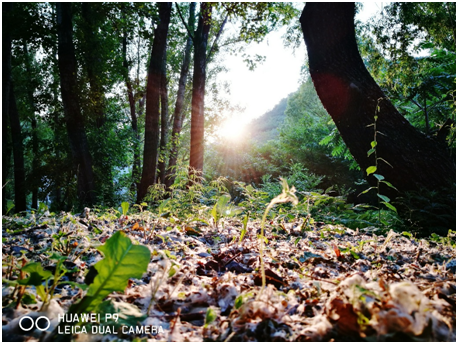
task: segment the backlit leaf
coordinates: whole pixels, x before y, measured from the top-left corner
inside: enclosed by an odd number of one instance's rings
[[[375,172],[376,170],[377,172],[377,167],[375,166],[370,166],[366,169],[367,175],[369,175]]]

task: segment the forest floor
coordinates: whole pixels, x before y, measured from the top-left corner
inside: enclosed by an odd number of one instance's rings
[[[145,211],[125,216],[107,213],[74,215],[67,213],[3,217],[2,248],[2,329],[3,341],[73,340],[86,341],[138,340],[159,341],[314,341],[456,341],[456,260],[455,237],[414,238],[407,233],[382,232],[373,227],[355,230],[339,225],[315,224],[306,231],[298,220],[288,223],[269,222],[266,226],[264,256],[267,287],[262,290],[259,248],[260,221],[243,222],[235,219],[222,220],[218,227],[199,221],[181,223],[173,218],[164,218]],[[137,245],[147,246],[152,258],[146,258],[146,272],[136,272],[135,257],[125,267],[125,282],[112,286],[102,283],[108,294],[107,300],[91,309],[103,314],[102,318],[61,320],[72,305],[81,304],[85,293],[95,296],[94,290],[98,275],[102,275],[116,249],[127,255]],[[120,231],[126,234],[116,236],[116,240],[125,240],[129,245],[116,248],[115,234]],[[39,317],[46,317],[50,322],[38,326],[47,330],[41,331],[37,326]],[[72,325],[65,330],[60,328],[65,321]],[[114,264],[124,265],[122,258],[117,257]],[[27,315],[33,324],[21,320]],[[244,226],[247,234],[240,237]]]

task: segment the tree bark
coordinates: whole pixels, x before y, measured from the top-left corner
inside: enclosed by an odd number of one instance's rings
[[[57,3],[58,54],[58,59],[61,87],[61,92],[68,135],[72,152],[74,166],[77,172],[78,190],[79,203],[82,205],[91,205],[95,203],[94,182],[92,167],[92,160],[88,145],[83,118],[78,97],[77,82],[77,65],[73,41],[72,24],[72,16],[71,3]]]
[[[137,195],[137,202],[139,205],[146,195],[148,187],[155,183],[156,175],[158,153],[159,135],[159,120],[160,114],[159,110],[160,98],[161,72],[162,63],[166,49],[166,43],[171,12],[172,3],[159,3],[159,23],[157,27],[154,31],[154,40],[148,73],[145,120],[145,137],[142,176]]]
[[[376,174],[382,175],[401,192],[425,189],[434,190],[444,187],[449,187],[455,178],[455,165],[451,156],[435,139],[426,136],[414,128],[394,107],[368,72],[359,53],[355,37],[354,15],[355,11],[354,3],[307,3],[300,19],[308,53],[310,74],[322,103],[334,121],[344,141],[360,167],[364,172],[370,166],[376,166],[374,154],[368,156],[368,152],[374,139],[374,115],[378,116],[376,124],[377,134],[376,156],[385,159],[389,165],[382,160],[378,160]],[[388,187],[380,193],[386,195],[399,196],[397,192]],[[373,186],[377,182],[372,173],[367,179]]]
[[[191,123],[190,166],[191,175],[201,175],[203,170],[204,156],[204,102],[206,74],[206,57],[209,31],[211,27],[211,19],[212,5],[209,3],[201,3],[200,15],[197,29],[194,34],[194,60],[193,83],[192,102]]]
[[[11,35],[9,30],[8,21],[12,7],[12,3],[4,3],[2,6],[2,16],[6,26],[4,28],[2,38],[2,71],[3,69],[2,78],[2,213],[5,214],[7,201],[7,189],[5,186],[8,182],[7,177],[9,173],[11,165],[11,154],[12,150],[11,146],[10,133],[11,129],[9,125],[9,113],[10,95],[11,81],[10,77],[11,73]]]
[[[3,117],[2,121],[3,125],[8,124],[8,119],[10,124],[13,156],[14,172],[15,208],[15,212],[26,211],[26,195],[25,172],[24,164],[23,145],[20,121],[17,109],[11,73],[12,41],[11,32],[11,22],[10,17],[13,7],[13,3],[5,3],[2,7],[2,15],[7,24],[3,31],[2,54],[2,65],[3,69],[2,82],[2,92],[3,100],[2,105]],[[6,141],[6,146],[1,150],[7,155],[3,158],[8,160],[11,153],[9,149],[8,141]],[[8,136],[7,134],[3,140],[7,140]],[[1,196],[5,199],[5,193]],[[10,164],[6,162],[6,167]],[[6,179],[2,182],[6,183]]]
[[[14,88],[11,81],[9,93],[9,117],[10,121],[12,142],[13,150],[14,172],[15,207],[15,212],[26,211],[26,185],[25,181],[24,150],[19,115],[16,104],[16,101],[14,93]]]
[[[166,59],[164,55],[161,77],[161,96],[160,94],[161,102],[161,131],[160,135],[159,156],[158,172],[157,183],[165,184],[166,166],[166,157],[165,155],[167,142],[168,120],[168,95],[167,88],[166,65]]]
[[[37,121],[35,116],[36,110],[35,102],[33,95],[34,91],[31,81],[27,86],[27,96],[30,107],[32,111],[31,117],[32,137],[32,152],[33,156],[32,161],[32,171],[30,181],[31,179],[30,187],[32,191],[32,199],[31,208],[38,209],[38,188],[40,180],[38,173],[38,168],[39,164],[38,157],[38,146],[37,125]],[[24,42],[24,46],[25,64],[28,77],[29,80],[32,80],[31,64],[30,62],[27,44],[28,43]]]
[[[179,140],[183,122],[183,114],[185,95],[187,80],[189,72],[189,68],[191,59],[191,50],[193,43],[193,38],[188,35],[184,52],[184,56],[181,68],[180,77],[178,85],[178,89],[175,107],[173,117],[173,125],[171,137],[171,146],[169,156],[169,161],[167,170],[166,187],[169,188],[174,182],[176,174],[176,167],[178,152]],[[195,13],[196,2],[192,2],[190,5],[189,12],[188,27],[192,33],[194,31]]]

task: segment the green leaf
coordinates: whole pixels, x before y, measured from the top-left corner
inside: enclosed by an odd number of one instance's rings
[[[35,304],[37,303],[36,298],[34,294],[25,293],[21,301],[22,301],[22,303],[26,305]]]
[[[242,222],[243,224],[244,229],[248,228],[247,227],[248,219],[249,219],[248,214],[246,214]]]
[[[176,273],[177,271],[173,265],[169,270],[168,275],[169,278],[173,277]]]
[[[240,234],[239,241],[239,243],[241,243],[247,231],[245,228],[243,228]]]
[[[384,183],[388,186],[398,191],[399,190],[390,183],[391,182],[386,181],[382,181],[382,183]]]
[[[235,309],[239,309],[243,304],[244,303],[244,299],[243,295],[239,295],[236,299],[234,305]]]
[[[396,212],[397,214],[397,210],[396,207],[395,207],[389,203],[387,202],[380,202],[389,208],[390,209]]]
[[[387,197],[387,196],[379,194],[376,195],[384,201],[389,203],[390,202],[390,198]]]
[[[88,285],[75,282],[71,281],[59,281],[58,285],[62,284],[66,285],[70,285],[72,287],[77,287],[83,290],[85,290],[89,287]]]
[[[375,152],[375,149],[374,148],[370,149],[367,153],[367,155],[368,157]]]
[[[206,327],[211,323],[216,320],[217,316],[216,312],[211,308],[209,307],[207,310],[205,319],[205,323],[204,327]]]
[[[375,166],[370,166],[366,169],[367,175],[369,175],[373,173],[377,170],[377,167]]]
[[[218,226],[218,219],[219,221],[218,214],[217,205],[216,203],[212,209],[211,214],[213,218],[215,226]]]
[[[118,231],[102,246],[97,249],[104,255],[104,259],[94,265],[98,273],[93,282],[89,287],[87,294],[88,298],[92,298],[89,310],[100,302],[112,292],[124,292],[128,282],[129,278],[141,278],[143,274],[146,270],[150,261],[150,257],[151,253],[147,247],[140,245],[134,245],[124,232]]]
[[[353,258],[358,259],[360,259],[360,257],[357,253],[352,250],[350,250],[350,252],[353,257]]]
[[[41,285],[42,281],[51,278],[53,275],[50,271],[44,270],[40,263],[36,262],[32,263],[29,263],[22,268],[21,270],[24,272],[29,273],[29,277],[24,279],[18,280],[19,285],[32,285],[37,286]]]
[[[377,146],[377,141],[372,141],[371,143],[371,147],[374,148]]]
[[[127,202],[122,202],[121,204],[122,212],[123,216],[126,216],[129,209],[129,203]]]
[[[36,290],[39,297],[40,295],[41,300],[44,302],[48,301],[47,300],[47,294],[43,285],[42,284],[37,286],[36,285]]]
[[[99,234],[103,233],[103,231],[97,227],[94,223],[91,223],[91,225],[92,229],[95,234]]]
[[[6,214],[10,213],[8,212],[11,211],[14,207],[15,205],[13,201],[12,200],[8,200],[7,203]]]
[[[63,256],[55,252],[53,252],[49,257],[50,260],[53,260],[58,262],[60,261],[64,261],[68,258],[67,256]]]
[[[364,194],[370,191],[371,189],[375,189],[377,187],[371,187],[367,189],[360,193],[358,196],[362,194]]]
[[[96,314],[100,314],[100,318],[105,326],[112,326],[118,328],[124,326],[135,326],[142,322],[146,317],[135,305],[125,302],[116,302],[112,300],[107,300],[99,304],[95,312]],[[116,319],[114,315],[119,315]]]
[[[380,181],[384,180],[385,179],[384,176],[383,176],[379,174],[375,174],[374,172],[374,177],[378,179]]]

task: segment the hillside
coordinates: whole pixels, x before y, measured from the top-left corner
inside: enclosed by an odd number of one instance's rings
[[[273,109],[269,111],[257,118],[251,121],[248,127],[249,127],[250,137],[259,143],[262,143],[276,138],[279,134],[279,129],[285,119],[285,112],[287,105],[287,101],[288,97],[281,100]]]

